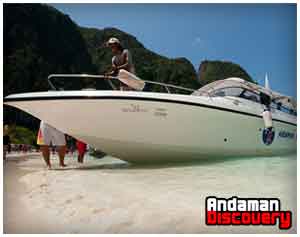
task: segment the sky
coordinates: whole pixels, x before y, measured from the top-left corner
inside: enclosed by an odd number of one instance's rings
[[[101,29],[109,27],[115,27],[134,36],[147,48],[157,53],[171,58],[180,57],[185,57],[190,60],[197,70],[202,60],[214,60],[231,61],[240,65],[249,73],[252,78],[260,84],[264,85],[265,74],[268,74],[271,89],[295,97],[297,92],[296,85],[296,4],[50,4],[57,9],[68,15],[80,26],[92,27]]]

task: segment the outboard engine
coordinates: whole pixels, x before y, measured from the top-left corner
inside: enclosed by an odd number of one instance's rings
[[[262,92],[260,94],[260,98],[261,102],[264,106],[264,110],[262,114],[265,126],[265,128],[272,128],[273,126],[272,119],[272,115],[270,109],[271,100],[270,96]]]

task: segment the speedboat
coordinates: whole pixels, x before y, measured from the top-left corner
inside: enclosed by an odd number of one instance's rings
[[[57,74],[48,76],[48,81],[51,87],[51,91],[14,94],[4,97],[4,104],[20,109],[49,124],[61,131],[113,156],[129,162],[148,162],[183,161],[232,157],[274,156],[287,154],[296,152],[297,108],[296,101],[292,98],[273,91],[268,88],[246,81],[240,78],[230,78],[215,81],[196,90],[168,84],[150,81],[142,80],[125,71],[121,70],[120,74],[116,77],[97,75],[75,74]],[[80,81],[96,82],[100,80],[106,82],[113,88],[109,90],[98,90],[94,83],[76,83]],[[116,83],[126,84],[131,90],[118,90]],[[147,89],[149,85],[161,88],[162,92],[152,92]],[[75,85],[81,85],[78,89]],[[67,89],[71,86],[72,91]]]

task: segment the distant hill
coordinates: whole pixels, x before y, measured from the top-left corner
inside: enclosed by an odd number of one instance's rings
[[[110,69],[112,55],[110,51],[104,44],[110,37],[116,37],[120,39],[124,47],[131,51],[138,76],[143,79],[169,83],[196,89],[202,85],[217,79],[221,79],[230,76],[238,76],[248,80],[252,80],[246,71],[236,64],[213,61],[205,61],[200,64],[199,76],[190,61],[183,57],[172,59],[163,56],[149,50],[133,36],[116,28],[97,29],[80,27],[73,22],[68,15],[64,14],[52,7],[44,4],[4,4],[4,84],[4,96],[13,93],[48,90],[47,75],[55,73],[79,73],[102,74]],[[11,108],[4,107],[4,122],[16,124],[36,129],[39,121],[24,113]],[[158,91],[157,87],[153,89]]]
[[[225,79],[231,77],[238,77],[251,82],[255,82],[253,80],[247,72],[239,65],[231,62],[223,61],[213,61],[205,60],[207,61],[202,61],[202,62],[199,67],[198,74],[198,79],[202,86],[203,85],[210,83],[216,80],[220,80]]]
[[[79,73],[88,72],[93,73],[95,69],[83,38],[77,26],[68,16],[64,15],[54,8],[47,5],[35,4],[4,4],[4,95],[12,93],[46,90],[48,89],[46,77],[52,73]]]

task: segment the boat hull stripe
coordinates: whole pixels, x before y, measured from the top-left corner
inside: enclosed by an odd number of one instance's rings
[[[27,101],[46,100],[72,100],[85,99],[89,100],[102,99],[108,99],[129,100],[140,100],[145,101],[162,102],[180,104],[195,106],[203,107],[208,108],[235,113],[255,117],[261,118],[263,117],[259,115],[246,112],[238,111],[226,108],[219,107],[211,105],[202,104],[193,102],[182,101],[178,100],[163,99],[157,98],[138,97],[122,96],[52,96],[54,97],[48,96],[50,97],[38,97],[16,98],[4,98],[4,103],[9,102]],[[273,121],[275,121],[291,125],[296,126],[296,124],[289,122],[277,119],[273,119]]]

